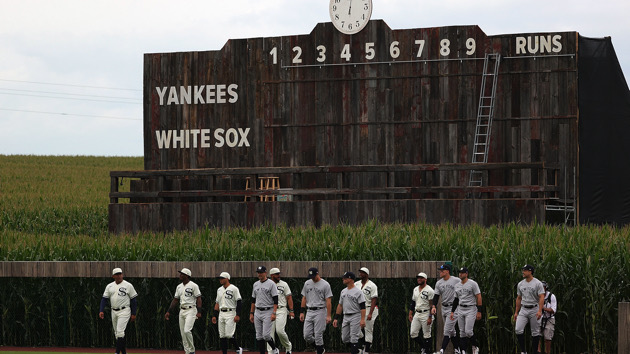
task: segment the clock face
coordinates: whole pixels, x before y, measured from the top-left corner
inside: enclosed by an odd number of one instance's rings
[[[347,34],[354,34],[359,32],[366,26],[370,19],[372,11],[372,0],[330,0],[329,9],[330,17],[335,27],[341,32]]]

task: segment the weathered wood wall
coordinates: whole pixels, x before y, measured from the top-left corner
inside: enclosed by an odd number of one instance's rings
[[[630,303],[626,302],[620,302],[618,305],[618,354],[623,354],[630,353]]]
[[[176,203],[109,204],[110,221],[109,228],[111,232],[124,232],[190,230],[202,229],[208,226],[224,228],[235,227],[254,227],[268,225],[321,226],[325,224],[332,225],[346,224],[357,225],[369,220],[376,220],[389,223],[399,222],[406,223],[415,223],[421,220],[428,223],[477,224],[481,225],[502,224],[513,222],[532,223],[537,220],[544,220],[544,199],[465,199],[455,200],[433,199],[415,200],[334,200],[264,203],[266,202]]]
[[[269,269],[276,266],[280,269],[283,277],[294,278],[307,278],[308,268],[317,267],[322,277],[327,278],[338,278],[346,271],[353,271],[358,274],[358,269],[362,267],[368,267],[372,278],[414,278],[420,272],[424,272],[431,278],[438,278],[437,267],[445,262],[431,261],[348,261],[327,262],[315,261],[310,262],[302,261],[255,261],[203,262],[195,261],[191,262],[181,261],[176,262],[144,261],[41,261],[26,261],[22,262],[10,261],[1,261],[0,266],[0,277],[46,277],[50,278],[63,277],[110,278],[112,269],[121,267],[126,277],[135,278],[177,278],[179,270],[185,267],[191,270],[193,278],[214,278],[224,271],[228,272],[234,278],[256,278],[256,267],[264,265]]]

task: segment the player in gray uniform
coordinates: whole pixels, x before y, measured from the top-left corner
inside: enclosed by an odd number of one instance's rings
[[[184,267],[180,272],[179,278],[183,281],[177,286],[174,297],[165,316],[166,321],[170,319],[170,314],[175,308],[179,304],[180,309],[179,314],[179,320],[180,332],[184,349],[187,354],[195,353],[192,330],[196,319],[201,318],[201,305],[202,307],[201,293],[198,285],[191,281],[191,271]]]
[[[267,271],[265,266],[259,266],[256,271],[259,279],[253,286],[252,295],[252,301],[250,313],[250,322],[254,323],[256,332],[256,337],[258,344],[260,354],[265,354],[266,348],[266,343],[270,346],[274,354],[280,354],[271,335],[271,329],[272,323],[276,318],[278,302],[278,292],[276,284],[267,277]]]
[[[544,304],[545,292],[543,285],[539,280],[533,277],[534,267],[530,265],[525,265],[522,269],[523,280],[517,286],[516,309],[514,315],[514,319],[516,322],[515,329],[520,353],[526,353],[524,331],[527,324],[529,321],[532,337],[532,352],[537,350],[540,337],[540,321],[542,314]]]
[[[325,353],[323,335],[327,324],[331,323],[331,299],[333,295],[329,283],[319,276],[318,269],[313,267],[309,269],[308,274],[310,279],[306,281],[302,290],[300,321],[304,322],[303,333],[304,338],[307,343],[315,343],[317,354],[321,354]],[[308,311],[305,316],[306,309]]]
[[[458,319],[458,324],[460,331],[460,349],[462,354],[466,353],[469,342],[472,346],[472,354],[479,354],[478,344],[474,335],[474,325],[476,320],[480,320],[482,316],[482,299],[480,290],[478,284],[473,280],[468,278],[469,271],[466,267],[462,267],[459,271],[460,282],[455,288],[455,295],[450,316],[453,321],[456,315]]]
[[[453,342],[454,351],[456,354],[460,353],[459,344],[459,340],[456,334],[455,326],[457,322],[457,317],[451,320],[450,313],[455,297],[455,287],[460,283],[460,279],[451,275],[452,267],[450,264],[444,264],[438,268],[440,277],[435,286],[434,293],[433,304],[431,312],[434,316],[438,313],[436,307],[440,301],[440,295],[442,305],[441,312],[444,324],[443,334],[444,334],[442,345],[439,353],[444,353],[451,339]]]
[[[341,291],[340,299],[336,311],[336,317],[343,314],[342,331],[342,342],[350,345],[351,349],[350,354],[359,354],[358,342],[361,334],[361,328],[365,328],[365,313],[366,315],[365,297],[362,291],[356,287],[354,282],[357,276],[352,272],[345,272],[342,278],[346,288]],[[338,326],[338,321],[336,318],[332,324],[336,329]]]
[[[112,272],[112,278],[115,280],[107,285],[102,297],[100,305],[99,318],[104,320],[104,309],[109,299],[111,309],[112,323],[116,340],[116,354],[126,354],[126,349],[125,330],[129,321],[136,321],[137,301],[136,302],[137,293],[132,284],[124,280],[121,268],[115,268]]]

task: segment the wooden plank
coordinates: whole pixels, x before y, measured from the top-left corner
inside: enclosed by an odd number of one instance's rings
[[[630,303],[626,302],[620,302],[618,305],[618,353],[621,354],[630,352]]]

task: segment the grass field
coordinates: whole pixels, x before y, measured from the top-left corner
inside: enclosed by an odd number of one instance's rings
[[[513,345],[513,325],[510,319],[514,304],[514,286],[520,279],[519,269],[527,262],[537,265],[536,276],[549,282],[559,302],[556,349],[570,353],[584,351],[606,353],[616,352],[617,304],[630,299],[630,228],[588,225],[572,228],[544,225],[504,225],[491,227],[417,224],[405,225],[387,225],[371,222],[356,226],[290,228],[279,226],[268,226],[250,230],[236,229],[225,230],[213,229],[165,234],[109,235],[107,231],[107,212],[110,170],[142,170],[142,157],[78,157],[0,156],[0,260],[10,261],[33,260],[129,260],[187,261],[292,260],[299,261],[388,260],[395,261],[448,259],[458,266],[465,265],[472,270],[471,277],[479,282],[489,314],[498,318],[487,326],[484,336],[486,347],[500,353],[503,345]],[[57,345],[55,319],[56,314],[34,306],[49,294],[55,294],[59,285],[54,282],[20,282],[0,278],[0,307],[3,316],[0,325],[0,345],[42,345]],[[79,346],[99,346],[109,342],[110,328],[92,323],[91,317],[64,318],[75,332],[63,333],[71,344]],[[99,299],[100,280],[93,286],[86,280],[63,280],[61,292],[90,284],[84,297]],[[143,285],[146,297],[163,291],[164,284],[145,280]],[[81,300],[58,304],[61,309],[73,309],[73,316],[78,316],[86,305]],[[141,327],[137,333],[138,347],[151,342],[152,331]],[[160,299],[153,308],[145,305],[144,309],[157,319],[163,310]],[[382,330],[388,334],[399,332],[405,327],[396,328],[383,317]],[[407,299],[407,288],[389,289],[386,295]],[[29,333],[29,342],[23,342],[23,333],[14,326]],[[85,340],[84,329],[95,338]]]

